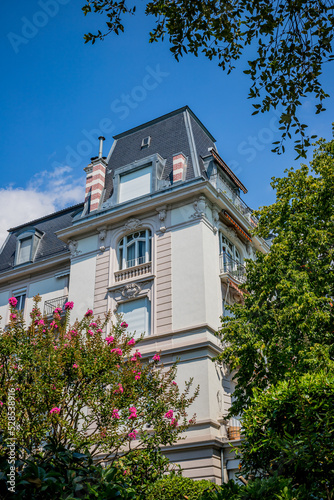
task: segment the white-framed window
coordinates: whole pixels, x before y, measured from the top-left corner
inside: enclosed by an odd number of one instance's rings
[[[123,237],[120,241],[118,245],[118,253],[119,269],[125,269],[131,267],[137,266],[144,263],[151,261],[151,231],[147,229],[145,230],[137,231],[129,235]]]
[[[18,265],[30,262],[34,260],[38,246],[43,234],[36,230],[29,230],[24,232],[17,236],[17,240],[15,261],[15,265]]]
[[[151,311],[150,302],[147,296],[126,302],[120,303],[117,312],[123,315],[123,319],[128,325],[127,331],[134,335],[135,339],[139,337],[144,333],[146,335],[150,335]]]
[[[224,271],[226,272],[230,270],[233,270],[237,268],[241,265],[241,257],[239,252],[235,245],[228,240],[223,233],[220,232],[220,255],[222,255],[223,260],[222,265],[223,263]]]
[[[18,302],[17,301],[16,309],[20,311],[24,312],[25,305],[26,299],[26,290],[24,289],[25,290],[21,289],[23,290],[14,291],[12,295],[16,298]]]
[[[140,197],[151,192],[152,180],[152,165],[151,165],[126,173],[120,175],[119,186],[119,191],[118,202],[121,203],[133,199]]]

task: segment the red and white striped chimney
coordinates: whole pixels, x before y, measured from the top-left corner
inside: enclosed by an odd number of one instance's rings
[[[184,181],[186,176],[186,173],[187,159],[183,153],[180,153],[173,156],[173,183],[180,181]]]
[[[103,141],[106,139],[102,136],[98,138],[100,139],[99,156],[92,159],[91,164],[87,166],[84,170],[86,173],[86,183],[85,198],[85,202],[89,202],[88,212],[94,211],[99,207],[102,193],[104,189],[105,183],[105,174],[107,165],[104,158],[102,157],[102,153]]]

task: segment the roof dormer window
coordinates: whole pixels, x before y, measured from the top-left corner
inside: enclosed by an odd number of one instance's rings
[[[141,148],[142,149],[146,148],[150,146],[151,138],[152,137],[148,136],[142,139]]]
[[[22,233],[17,236],[17,240],[15,261],[15,265],[19,265],[30,262],[34,260],[39,243],[43,235],[40,231],[32,229],[33,230],[26,230]]]
[[[119,203],[121,203],[148,194],[152,191],[152,165],[149,165],[142,168],[130,171],[129,173],[125,173],[120,176],[119,187]]]

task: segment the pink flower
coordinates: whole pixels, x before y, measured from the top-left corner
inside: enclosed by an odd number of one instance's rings
[[[120,417],[118,411],[120,410],[116,409],[113,409],[112,416],[112,418],[119,419]]]
[[[176,419],[174,418],[173,418],[170,423],[170,426],[174,427],[174,428],[178,426],[178,423]]]
[[[141,372],[138,372],[135,376],[135,380],[139,380],[141,377]]]
[[[112,348],[110,352],[112,353],[114,352],[120,356],[124,355],[123,354],[122,350],[119,348],[114,348],[113,350]]]
[[[54,314],[56,315],[60,315],[62,312],[62,308],[58,307],[56,309],[55,307]]]
[[[43,319],[41,319],[38,321],[38,325],[45,325],[45,323]]]
[[[139,432],[134,429],[133,431],[128,434],[128,436],[130,439],[131,440],[136,440],[137,438],[137,433]]]
[[[58,328],[58,326],[56,322],[54,321],[53,320],[50,324],[50,327]]]
[[[13,313],[11,314],[10,315],[10,319],[14,321],[17,319],[17,315]]]
[[[135,356],[138,358],[142,358],[142,356],[140,352],[138,351],[136,351],[134,355]]]
[[[85,317],[88,317],[93,315],[93,311],[90,309],[89,308],[85,314]]]
[[[92,336],[94,335],[94,332],[92,330],[88,330],[89,335]]]
[[[130,360],[134,362],[138,361],[137,360],[137,359],[134,355]]]
[[[166,412],[165,417],[165,418],[172,419],[173,419],[173,410],[170,410]]]
[[[3,402],[1,401],[0,400],[0,405],[3,406]]]
[[[122,388],[122,384],[119,383],[118,385],[118,389],[117,389],[113,392],[114,394],[117,393],[123,393],[124,391],[123,386]]]
[[[128,343],[129,346],[135,345],[135,339],[133,338],[129,340]]]
[[[103,331],[103,330],[99,328],[98,330],[97,328],[97,333],[102,333]]]
[[[66,302],[64,306],[65,310],[72,310],[74,306],[74,305],[73,301],[70,301]]]
[[[123,321],[120,326],[123,328],[127,328],[128,326],[128,324],[124,321]]]
[[[158,361],[156,362],[160,361],[160,356],[157,352],[153,357],[153,359],[152,357],[153,361]]]
[[[8,302],[9,302],[9,303],[12,307],[16,307],[16,306],[18,302],[16,298],[15,297],[11,297]]]
[[[56,346],[54,346],[55,351],[58,347]]]
[[[77,336],[78,334],[79,333],[75,330],[70,330],[69,333],[70,334],[73,336]]]
[[[177,386],[177,383],[174,381],[172,381],[172,385]]]
[[[129,415],[128,419],[132,419],[137,418],[137,409],[135,407],[131,407],[129,408],[130,416]]]
[[[55,407],[50,410],[50,414],[56,413],[59,414],[61,410],[60,408],[56,407]]]
[[[114,337],[110,336],[109,337],[105,337],[107,338],[105,339],[108,345],[114,341]]]
[[[73,365],[73,368],[78,368],[78,366],[75,362]]]
[[[94,322],[92,322],[89,326],[93,328],[97,327],[97,324]]]

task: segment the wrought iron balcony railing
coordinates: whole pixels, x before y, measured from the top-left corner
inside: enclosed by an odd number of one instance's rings
[[[68,299],[68,296],[62,296],[54,299],[48,300],[44,302],[44,315],[52,315],[54,311],[57,308],[61,308],[64,312],[64,306]]]
[[[212,185],[216,188],[216,190],[226,196],[229,200],[235,207],[251,224],[255,226],[258,224],[258,220],[252,213],[252,209],[241,199],[239,195],[235,193],[232,189],[225,181],[218,172],[210,177],[210,181]]]
[[[246,271],[245,267],[237,261],[230,258],[228,254],[222,253],[220,256],[220,274],[229,275],[233,278],[243,284],[246,280]]]

